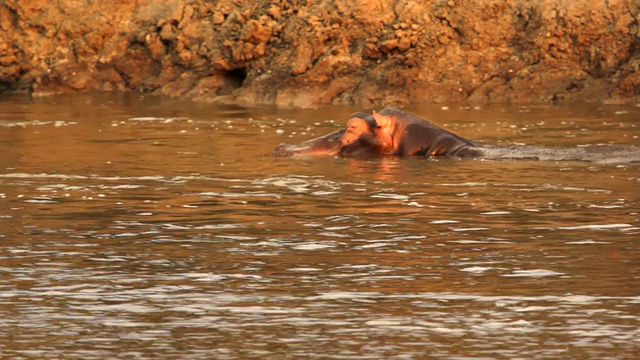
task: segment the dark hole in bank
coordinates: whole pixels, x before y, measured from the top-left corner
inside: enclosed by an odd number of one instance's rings
[[[221,75],[225,78],[224,85],[219,91],[219,95],[226,95],[243,86],[243,84],[247,76],[247,72],[245,68],[238,68],[225,72]]]

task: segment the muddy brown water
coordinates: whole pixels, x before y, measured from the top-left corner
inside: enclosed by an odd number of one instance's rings
[[[7,97],[0,99],[0,349],[3,358],[275,359],[290,358],[376,359],[469,358],[635,358],[640,349],[640,165],[565,162],[398,159],[295,159],[270,157],[271,150],[280,142],[295,143],[336,130],[356,108],[342,107],[288,110],[268,108],[248,109],[132,95],[39,98]],[[525,144],[564,147],[603,143],[640,145],[640,107],[585,104],[569,106],[422,107],[410,109],[463,136],[491,144]]]

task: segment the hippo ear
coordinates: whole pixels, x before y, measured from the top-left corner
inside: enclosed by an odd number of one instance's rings
[[[391,121],[388,116],[382,115],[374,111],[373,110],[373,114],[374,120],[375,120],[378,127],[384,129],[388,129],[391,125]]]

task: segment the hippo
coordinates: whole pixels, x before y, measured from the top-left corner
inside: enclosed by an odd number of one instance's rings
[[[392,140],[390,136],[379,127],[375,120],[373,115],[363,114],[355,114],[358,116],[353,116],[347,123],[344,133],[340,139],[341,145],[339,156],[348,157],[374,157],[388,154],[389,150],[392,145]]]
[[[300,155],[353,157],[400,156],[417,156],[455,158],[543,160],[567,161],[572,160],[603,163],[640,162],[640,149],[633,146],[595,145],[566,149],[559,149],[530,146],[498,146],[481,144],[454,134],[423,118],[409,112],[394,108],[385,108],[379,112],[354,114],[349,120],[346,128],[314,139],[308,140],[299,145],[290,145],[280,144],[273,153],[274,156],[296,156]]]
[[[339,154],[342,147],[340,140],[345,132],[345,128],[331,133],[305,141],[298,145],[289,145],[282,143],[277,146],[272,153],[273,156],[280,157],[311,156],[336,156]]]
[[[271,155],[275,156],[332,156],[355,157],[367,157],[380,155],[382,151],[379,141],[375,137],[373,130],[377,127],[374,119],[372,115],[364,113],[355,113],[347,123],[347,128],[335,131],[326,135],[307,140],[298,145],[279,144]]]
[[[364,113],[356,113],[348,120],[346,128],[320,137],[305,141],[299,145],[290,145],[280,144],[273,152],[273,156],[298,156],[302,155],[313,156],[370,157],[389,155],[408,156],[464,156],[469,157],[481,155],[472,149],[481,146],[470,140],[465,139],[413,114],[394,108],[386,108],[377,113],[370,114]]]
[[[385,151],[385,155],[414,156],[470,157],[478,157],[482,155],[476,149],[482,146],[471,140],[466,139],[444,129],[429,121],[414,114],[395,108],[386,108],[378,112],[373,111],[373,117],[377,126],[377,131],[389,144]]]

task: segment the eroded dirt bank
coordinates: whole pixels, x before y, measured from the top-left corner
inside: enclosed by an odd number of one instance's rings
[[[133,91],[247,104],[275,104],[283,106],[303,106],[323,104],[390,105],[431,102],[538,102],[582,100],[611,102],[640,100],[640,4],[635,0],[603,1],[581,0],[506,0],[484,1],[458,0],[355,0],[309,1],[258,0],[182,1],[125,0],[88,2],[75,0],[44,1],[34,0],[10,0],[0,3],[0,91],[31,91],[36,95],[93,91]]]

